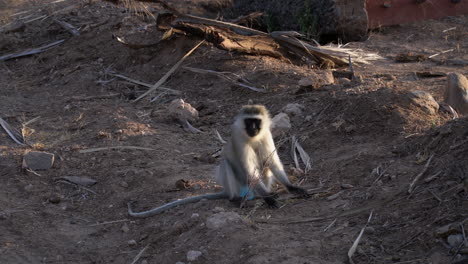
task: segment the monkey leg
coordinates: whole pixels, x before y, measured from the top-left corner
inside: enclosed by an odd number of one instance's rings
[[[279,208],[279,205],[277,201],[274,197],[274,194],[270,193],[266,186],[265,186],[263,182],[259,182],[255,187],[254,189],[256,194],[260,197],[264,199],[264,200],[270,208]]]

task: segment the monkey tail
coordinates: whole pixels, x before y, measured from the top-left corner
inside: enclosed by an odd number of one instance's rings
[[[152,216],[160,213],[176,206],[190,203],[194,203],[199,201],[203,199],[213,200],[220,199],[229,199],[228,195],[223,191],[222,192],[205,194],[186,198],[174,201],[163,205],[159,207],[154,208],[147,211],[139,212],[134,212],[131,206],[131,202],[127,202],[128,208],[128,214],[133,217],[138,217],[142,218]]]

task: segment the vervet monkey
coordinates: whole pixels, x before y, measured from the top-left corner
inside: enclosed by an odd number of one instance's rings
[[[263,105],[245,105],[241,110],[237,116],[232,127],[231,137],[227,144],[223,149],[221,162],[216,171],[216,177],[218,181],[224,188],[221,192],[196,196],[178,200],[150,210],[142,212],[133,212],[130,203],[128,205],[128,214],[135,217],[147,217],[164,211],[175,206],[199,201],[203,199],[224,199],[235,200],[252,199],[255,197],[263,198],[270,207],[278,207],[277,201],[273,196],[271,192],[271,185],[275,179],[285,186],[289,192],[293,192],[302,195],[307,196],[307,191],[290,183],[280,160],[270,131],[271,121],[268,111]]]

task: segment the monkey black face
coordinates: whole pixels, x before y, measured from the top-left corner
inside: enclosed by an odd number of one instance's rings
[[[247,118],[245,119],[244,120],[245,128],[246,132],[250,137],[254,137],[259,134],[259,133],[261,129],[261,119],[253,118]]]

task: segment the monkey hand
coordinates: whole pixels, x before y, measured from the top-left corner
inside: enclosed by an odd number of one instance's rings
[[[272,197],[264,197],[265,202],[267,203],[268,207],[273,208],[279,208],[279,205],[276,199]]]
[[[294,193],[302,197],[306,198],[310,197],[310,194],[304,189],[300,187],[292,185],[291,185],[287,187],[287,188],[289,192]]]

